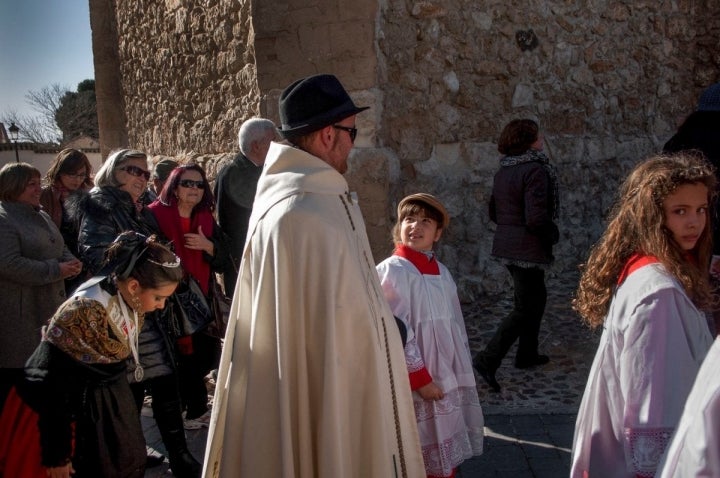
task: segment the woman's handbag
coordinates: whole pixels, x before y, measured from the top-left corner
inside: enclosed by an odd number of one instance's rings
[[[206,332],[210,335],[217,338],[224,339],[225,334],[229,317],[232,299],[226,296],[221,286],[214,275],[211,276],[210,294],[211,292],[211,305],[214,317]]]
[[[208,326],[213,320],[213,312],[197,281],[192,276],[188,275],[179,284],[174,294],[175,300],[178,306],[178,310],[176,316],[181,335],[191,335]]]

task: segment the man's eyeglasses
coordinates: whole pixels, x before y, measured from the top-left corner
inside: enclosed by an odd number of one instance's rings
[[[142,169],[142,168],[133,165],[130,165],[123,167],[117,169],[124,171],[129,174],[136,177],[144,177],[146,181],[149,181],[151,174],[150,172]]]
[[[357,128],[353,127],[348,127],[340,125],[332,125],[333,128],[345,131],[349,133],[352,144],[355,140],[358,132]]]
[[[186,188],[191,188],[204,189],[204,182],[202,181],[195,181],[186,179],[184,180],[179,181],[179,186]]]

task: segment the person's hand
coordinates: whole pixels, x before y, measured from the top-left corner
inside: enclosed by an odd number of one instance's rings
[[[419,388],[417,391],[423,399],[428,400],[439,400],[443,398],[444,394],[442,390],[433,382]]]
[[[46,473],[49,478],[70,478],[75,472],[71,462],[63,466],[57,467],[51,467],[46,469]]]
[[[201,250],[206,252],[213,257],[214,253],[214,245],[204,234],[202,230],[202,226],[198,226],[198,234],[192,233],[188,233],[184,235],[185,243],[185,247],[189,249],[197,250]]]
[[[77,259],[74,259],[69,261],[61,262],[59,264],[61,276],[63,279],[70,278],[77,276],[82,270],[83,265],[81,261]]]

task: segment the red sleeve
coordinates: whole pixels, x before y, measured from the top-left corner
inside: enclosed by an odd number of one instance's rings
[[[413,391],[418,389],[432,382],[432,378],[429,373],[425,367],[417,371],[409,373],[410,384]]]

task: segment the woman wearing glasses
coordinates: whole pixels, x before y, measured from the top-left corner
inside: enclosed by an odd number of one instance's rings
[[[78,229],[77,223],[71,220],[65,204],[68,197],[80,191],[88,191],[92,186],[92,167],[87,157],[83,152],[76,149],[66,148],[58,153],[45,176],[45,185],[42,189],[40,203],[43,209],[51,218],[60,231],[69,250],[74,256],[79,256],[77,245]],[[86,278],[86,274],[82,274],[74,278],[65,280],[66,293],[70,295],[81,282]]]
[[[97,272],[102,264],[104,251],[119,233],[130,230],[147,235],[158,233],[158,227],[151,212],[143,208],[138,200],[145,189],[150,175],[147,163],[147,156],[141,151],[124,149],[116,151],[110,154],[95,176],[95,187],[85,196],[68,198],[67,205],[73,219],[77,219],[79,224],[78,245],[79,253],[90,274]]]
[[[203,168],[196,164],[178,166],[170,174],[157,200],[150,204],[149,209],[153,212],[163,234],[173,242],[175,250],[181,259],[185,272],[195,279],[210,304],[213,290],[212,281],[216,280],[214,272],[221,271],[229,259],[227,241],[213,217],[214,199]],[[185,411],[185,429],[196,429],[208,425],[210,414],[207,406],[208,394],[203,377],[217,366],[220,349],[219,339],[212,337],[202,329],[178,339],[180,362],[180,385]]]
[[[81,258],[91,274],[95,274],[102,264],[104,251],[121,232],[132,231],[148,236],[161,233],[151,211],[138,200],[146,189],[150,175],[146,153],[136,150],[124,149],[112,152],[95,175],[95,187],[77,203],[75,219],[80,223],[78,242]],[[195,477],[200,475],[201,466],[188,451],[184,433],[174,354],[173,318],[169,308],[147,314],[139,338],[139,357],[140,367],[130,364],[128,378],[139,409],[141,409],[146,392],[152,396],[153,415],[169,455],[170,467],[176,477]]]

